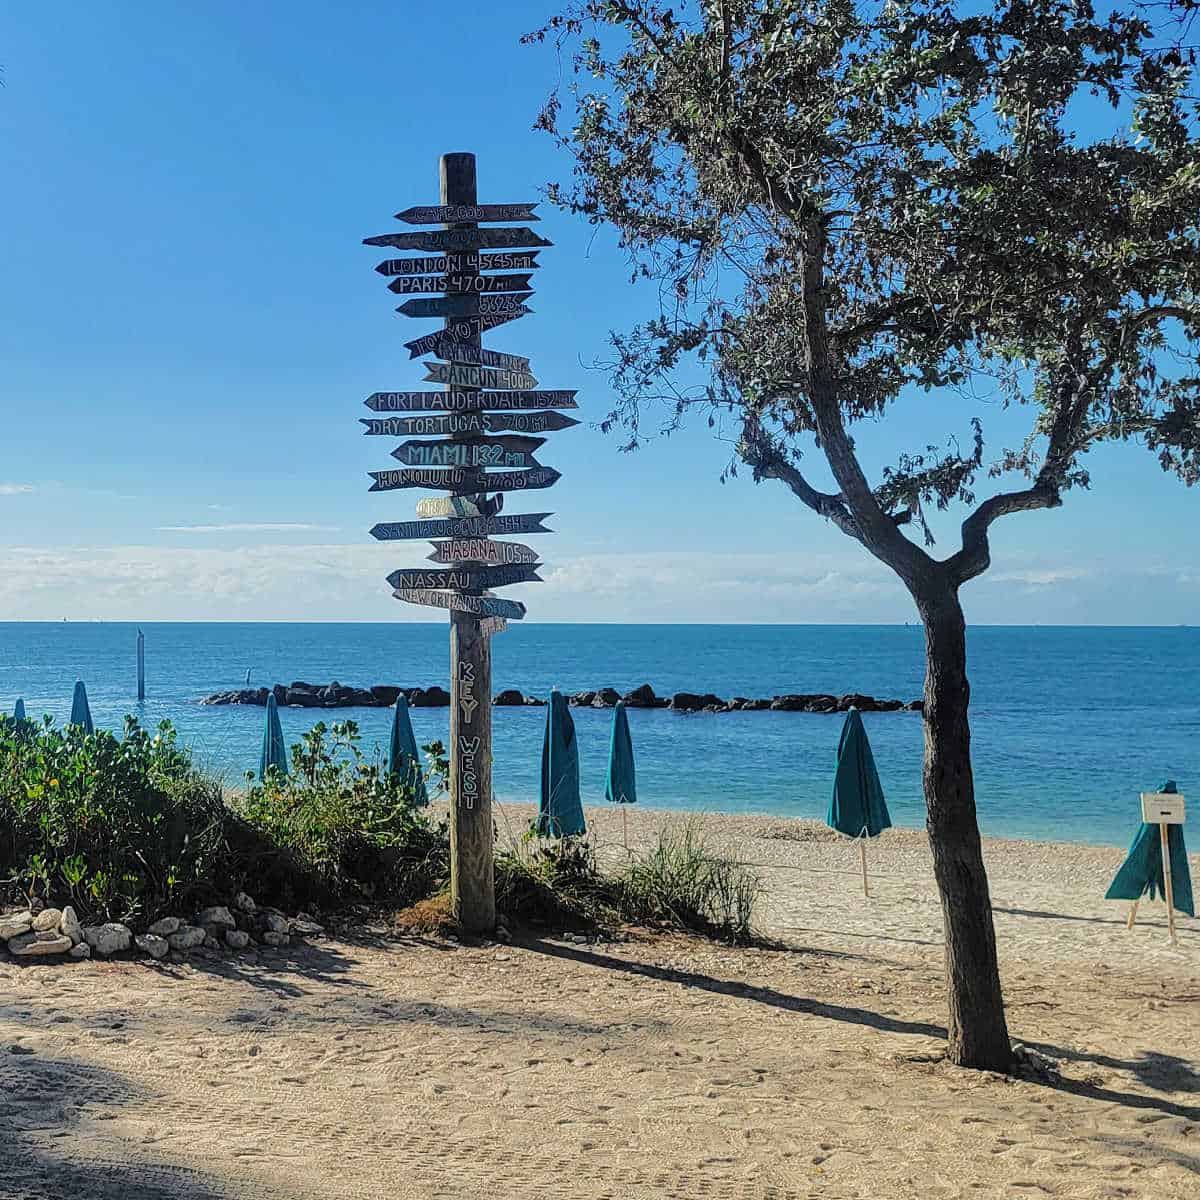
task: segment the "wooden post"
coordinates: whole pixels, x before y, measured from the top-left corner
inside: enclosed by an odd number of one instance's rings
[[[450,739],[450,825],[451,893],[453,913],[465,933],[489,934],[495,929],[494,836],[491,809],[491,672],[490,643],[477,615],[452,609],[450,616],[451,698]],[[440,161],[440,190],[442,205],[473,205],[477,203],[475,156],[469,153],[444,154]],[[482,339],[478,333],[465,340],[479,349]],[[474,228],[473,224],[445,225],[445,228]]]
[[[137,637],[137,696],[139,704],[145,702],[145,640],[143,631],[139,629]]]
[[[1173,891],[1170,857],[1168,827],[1166,823],[1159,823],[1160,844],[1163,874],[1164,894],[1167,908],[1168,926],[1169,934],[1172,944],[1177,944],[1174,916]]]
[[[1139,905],[1140,900],[1134,900],[1130,909],[1127,920],[1127,930],[1132,930],[1134,926]]]
[[[867,873],[866,850],[866,837],[860,837],[860,855],[864,894],[869,898],[868,878]]]

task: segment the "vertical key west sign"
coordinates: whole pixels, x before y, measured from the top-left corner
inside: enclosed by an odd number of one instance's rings
[[[412,252],[413,257],[389,258],[376,267],[394,294],[413,296],[396,309],[405,316],[443,319],[443,327],[406,343],[411,359],[426,355],[424,381],[443,385],[441,390],[379,391],[365,401],[374,412],[426,415],[363,419],[366,435],[413,438],[428,434],[431,440],[406,440],[391,452],[405,466],[372,472],[371,492],[418,488],[449,493],[419,501],[416,520],[376,524],[370,532],[380,541],[433,539],[432,560],[447,568],[396,568],[388,577],[396,599],[449,611],[451,659],[450,796],[451,888],[455,916],[467,932],[490,932],[495,926],[491,776],[491,637],[526,614],[524,603],[495,595],[493,589],[539,580],[539,555],[523,543],[491,540],[500,535],[552,532],[540,524],[550,513],[501,513],[505,493],[553,486],[560,474],[532,455],[546,439],[496,433],[531,434],[565,429],[579,422],[557,410],[577,409],[574,391],[539,389],[528,358],[483,348],[483,333],[528,314],[539,250],[552,244],[524,224],[537,221],[534,204],[478,204],[474,154],[456,152],[440,158],[440,205],[410,207],[395,215],[404,224],[439,226],[432,230],[392,233],[363,239],[366,245]]]

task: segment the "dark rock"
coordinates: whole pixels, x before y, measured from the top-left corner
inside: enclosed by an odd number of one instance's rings
[[[376,685],[371,688],[370,692],[378,706],[387,707],[394,705],[401,692],[399,687],[388,685]]]
[[[899,711],[904,707],[903,702],[897,699],[890,699],[886,700],[880,700],[876,702],[877,711],[886,712]]]
[[[493,702],[495,706],[522,706],[526,703],[526,699],[522,693],[516,689],[505,689],[498,693],[495,697]]]
[[[742,707],[743,711],[762,711],[769,710],[772,706],[772,701],[765,698],[755,698],[746,700]]]
[[[409,704],[414,707],[445,707],[450,705],[450,692],[436,685],[426,689],[412,689],[408,697]]]
[[[922,699],[914,699],[907,703],[904,707],[907,711],[923,712],[924,707],[924,703]]]
[[[851,707],[855,707],[861,712],[867,712],[878,711],[878,701],[873,697],[861,694],[846,694],[838,698],[837,708],[839,712],[847,712]]]
[[[705,710],[719,710],[725,708],[725,700],[711,693],[699,694],[681,692],[676,694],[671,698],[670,707],[676,711],[691,712]]]
[[[287,688],[282,684],[277,683],[271,690],[275,697],[277,705],[282,705],[286,703],[286,698]]]
[[[744,709],[751,703],[746,697],[732,697],[725,707],[727,711],[739,711]]]
[[[620,700],[620,695],[616,690],[610,687],[606,687],[600,689],[595,693],[591,702],[593,707],[604,708],[608,708],[615,707]]]
[[[316,689],[309,689],[298,688],[293,685],[288,688],[285,694],[285,703],[290,706],[296,706],[308,708],[323,706],[323,701]]]
[[[590,706],[597,695],[596,691],[582,691],[568,697],[568,703],[573,706]]]
[[[623,698],[624,703],[629,707],[646,708],[655,707],[659,701],[651,685],[647,683],[630,691]]]
[[[532,696],[526,696],[524,702],[525,706],[547,706],[548,702],[547,700]]]

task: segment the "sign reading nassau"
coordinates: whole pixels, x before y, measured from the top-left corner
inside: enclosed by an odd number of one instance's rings
[[[535,569],[539,564],[511,564],[500,566],[460,567],[451,569],[417,568],[396,570],[386,577],[391,588],[442,589],[477,591],[527,582],[542,582]]]

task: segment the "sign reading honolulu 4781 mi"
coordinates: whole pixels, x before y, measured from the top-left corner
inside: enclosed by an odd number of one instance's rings
[[[364,239],[366,244],[422,252],[424,256],[388,259],[376,265],[393,293],[410,296],[396,310],[408,317],[440,318],[440,327],[405,343],[413,358],[431,354],[423,382],[443,385],[442,390],[418,390],[404,383],[373,393],[365,403],[376,413],[422,414],[363,419],[366,435],[405,439],[390,451],[400,467],[371,471],[373,493],[415,488],[443,493],[419,502],[417,521],[386,521],[370,530],[381,541],[433,538],[433,563],[398,567],[387,577],[396,599],[449,611],[451,628],[451,892],[456,917],[468,932],[488,932],[495,924],[491,803],[491,664],[489,638],[526,614],[524,604],[491,595],[491,589],[539,581],[540,556],[525,544],[492,539],[550,531],[541,522],[550,514],[501,512],[505,495],[550,488],[561,475],[535,457],[546,439],[527,435],[556,431],[579,423],[557,410],[577,408],[574,390],[540,390],[528,357],[482,347],[481,334],[529,315],[533,273],[540,269],[539,250],[552,244],[527,226],[537,220],[534,203],[478,204],[473,154],[453,154],[441,158],[441,204],[408,206],[395,216],[409,225],[445,226],[422,231],[389,233]]]

